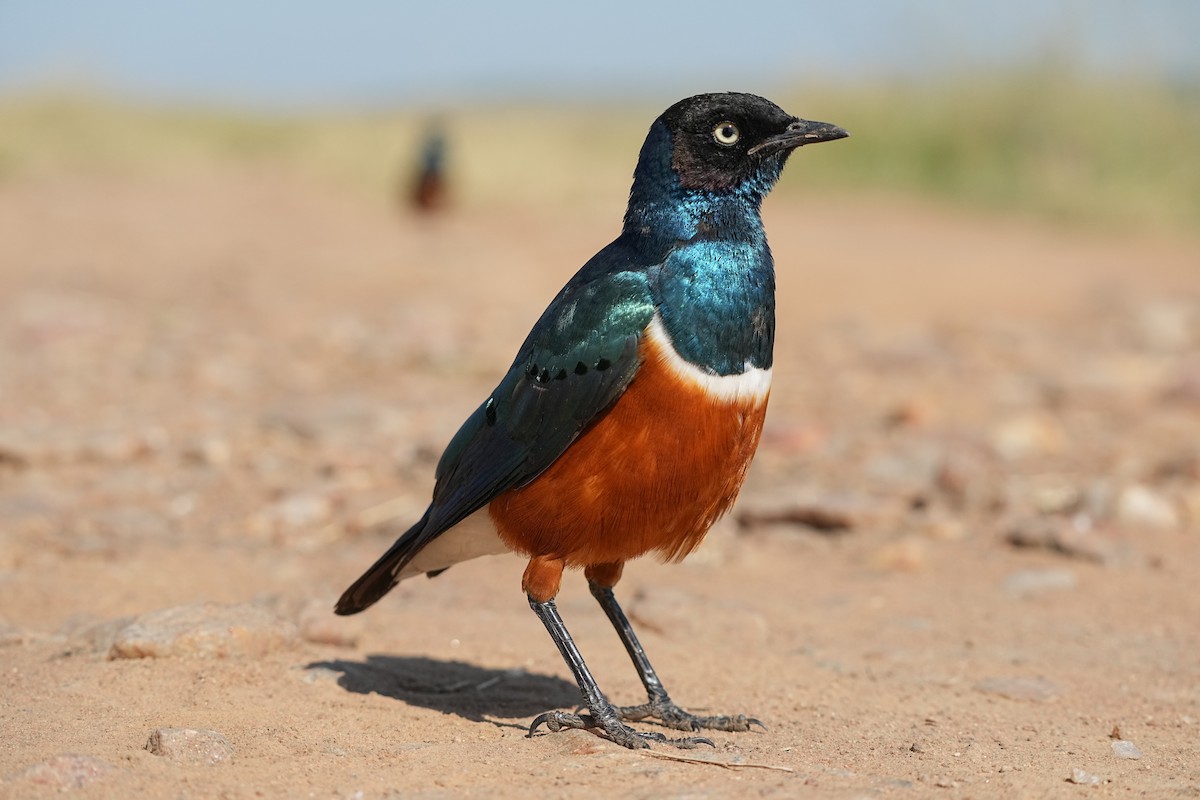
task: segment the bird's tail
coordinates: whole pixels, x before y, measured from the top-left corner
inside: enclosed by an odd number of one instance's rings
[[[395,542],[379,559],[342,594],[335,606],[335,613],[339,615],[350,615],[365,610],[381,598],[397,584],[402,569],[426,543],[423,533],[429,520],[429,510],[424,516]]]

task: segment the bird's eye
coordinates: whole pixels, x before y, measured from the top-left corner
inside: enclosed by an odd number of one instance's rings
[[[723,146],[731,146],[737,142],[740,138],[740,132],[737,126],[733,122],[727,121],[723,121],[716,126],[713,130],[713,137],[716,142]]]

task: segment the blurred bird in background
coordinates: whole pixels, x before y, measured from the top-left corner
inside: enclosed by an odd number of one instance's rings
[[[442,210],[447,206],[449,197],[446,162],[447,141],[444,124],[439,120],[435,120],[429,124],[422,139],[420,152],[416,167],[411,177],[406,180],[401,189],[403,203],[423,213],[434,213]]]

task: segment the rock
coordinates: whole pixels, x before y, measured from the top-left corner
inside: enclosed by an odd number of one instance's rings
[[[1010,462],[1034,456],[1051,455],[1061,452],[1067,444],[1067,436],[1060,423],[1052,417],[1039,413],[1027,413],[1010,418],[1002,422],[993,429],[990,439],[993,449],[1001,456]]]
[[[934,405],[930,400],[918,398],[908,398],[895,404],[884,413],[882,422],[887,429],[907,428],[916,428],[928,426],[935,416]]]
[[[234,749],[224,735],[214,730],[185,728],[160,728],[151,732],[145,749],[154,755],[179,763],[194,766],[211,766],[227,760],[232,756]]]
[[[226,440],[213,437],[209,437],[192,442],[186,446],[182,452],[183,459],[190,463],[214,467],[224,466],[230,462],[232,457],[232,447]]]
[[[1043,549],[1066,556],[1101,563],[1113,563],[1119,559],[1120,554],[1115,543],[1102,537],[1094,530],[1086,516],[1077,515],[1068,520],[1058,517],[1036,517],[1016,521],[1006,535],[1006,541],[1014,547]]]
[[[104,777],[115,769],[112,765],[100,759],[91,756],[75,754],[61,754],[27,768],[12,778],[13,782],[26,782],[61,792],[85,787]]]
[[[109,653],[110,659],[176,656],[210,658],[257,656],[292,646],[297,640],[297,627],[260,606],[250,604],[228,605],[202,603],[150,612],[137,617],[117,633]]]
[[[1163,301],[1145,305],[1137,309],[1134,318],[1135,330],[1139,344],[1154,350],[1172,352],[1182,351],[1193,345],[1200,336],[1200,315],[1194,306],[1180,302],[1167,302]]]
[[[1144,485],[1134,484],[1123,489],[1116,500],[1115,516],[1117,523],[1124,527],[1135,530],[1173,531],[1181,528],[1181,516],[1177,508],[1167,497]]]
[[[978,691],[988,694],[992,694],[1015,700],[1025,700],[1043,702],[1053,699],[1061,693],[1060,687],[1053,681],[1043,678],[1035,678],[1018,677],[1014,678],[989,678],[977,683],[974,688]]]
[[[878,548],[873,554],[871,560],[874,566],[881,569],[890,571],[911,572],[920,571],[926,567],[928,559],[926,542],[917,536],[909,535],[888,543]]]
[[[1082,785],[1099,785],[1103,782],[1100,777],[1079,768],[1073,768],[1072,774],[1067,780],[1072,783]]]
[[[843,509],[828,505],[805,505],[786,508],[775,511],[762,511],[750,509],[738,515],[738,522],[746,528],[785,523],[806,527],[819,532],[833,534],[845,532],[853,528],[853,521],[850,515]]]
[[[1031,500],[1036,510],[1043,514],[1068,514],[1073,513],[1079,509],[1083,499],[1083,492],[1077,487],[1064,483],[1051,482],[1034,487],[1031,492]]]
[[[1010,594],[1021,597],[1041,594],[1048,591],[1053,591],[1074,589],[1078,584],[1078,578],[1074,571],[1065,569],[1045,568],[1043,569],[1027,569],[1019,570],[1009,574],[1004,580],[1003,585],[1005,591]]]
[[[1127,740],[1118,739],[1111,742],[1112,751],[1115,756],[1123,759],[1138,760],[1142,758],[1142,753],[1138,747],[1132,742]]]
[[[302,679],[307,683],[314,684],[325,682],[337,683],[342,677],[343,672],[327,667],[319,666],[311,666],[303,669]]]
[[[746,530],[783,524],[798,526],[822,533],[835,535],[882,523],[900,516],[899,510],[888,507],[885,502],[863,493],[831,493],[816,491],[788,491],[762,494],[748,494],[735,512],[737,523],[741,529]]]
[[[68,620],[58,631],[67,640],[62,655],[76,655],[98,653],[106,653],[110,651],[118,633],[132,622],[133,617],[123,617],[110,620],[99,620],[84,616]]]

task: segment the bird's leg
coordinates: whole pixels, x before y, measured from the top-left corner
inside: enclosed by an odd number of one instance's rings
[[[542,621],[576,679],[582,693],[587,712],[578,714],[556,711],[543,713],[533,720],[529,730],[530,737],[544,723],[552,733],[566,728],[587,729],[599,729],[612,741],[632,749],[647,748],[649,741],[665,742],[683,748],[691,748],[703,744],[713,745],[710,740],[699,737],[671,739],[659,733],[639,732],[622,723],[617,712],[601,691],[564,625],[553,600],[539,601],[530,596],[530,606]]]
[[[683,748],[692,748],[702,744],[712,745],[712,741],[699,737],[671,739],[659,733],[638,732],[621,722],[614,708],[601,691],[565,626],[552,597],[541,601],[528,590],[539,585],[530,580],[530,573],[539,559],[535,558],[531,562],[525,580],[530,606],[545,626],[575,678],[583,696],[586,713],[569,713],[561,711],[546,712],[534,719],[529,730],[530,737],[544,723],[552,733],[568,728],[602,731],[612,741],[631,749],[647,748],[649,741],[665,742]]]
[[[631,721],[653,718],[674,729],[692,731],[707,729],[727,731],[748,731],[752,725],[765,726],[757,719],[743,715],[723,716],[699,716],[683,710],[672,701],[646,655],[626,616],[616,600],[611,587],[620,576],[620,564],[587,568],[590,590],[615,628],[631,659],[648,694],[648,702],[637,706],[612,707],[618,718]]]

